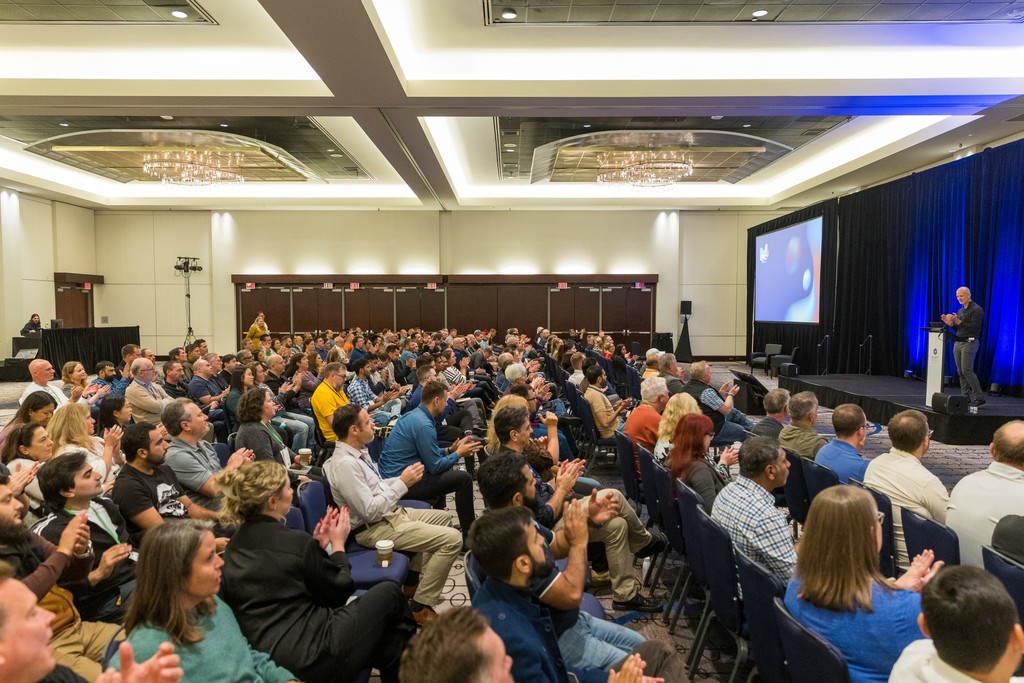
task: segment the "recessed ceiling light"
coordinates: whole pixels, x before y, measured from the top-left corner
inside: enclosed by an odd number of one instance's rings
[[[588,128],[592,127],[592,124],[586,123],[582,124],[583,129],[584,128]]]
[[[766,10],[760,9],[762,10],[757,10],[752,13],[753,18],[754,17],[758,17],[758,18],[766,16],[769,12]]]
[[[335,149],[331,148],[326,150],[328,153],[333,152],[335,152]]]
[[[751,127],[751,124],[743,124],[742,126],[743,128],[747,128]]]
[[[519,16],[516,10],[511,8],[506,8],[502,10],[501,16],[503,19],[510,20],[515,19]]]
[[[506,148],[501,151],[504,153],[511,153],[515,151],[514,149]]]
[[[514,149],[518,146],[517,145],[513,143],[504,143],[503,147],[507,149]]]
[[[725,117],[721,115],[715,115],[710,117],[713,120],[721,120]]]
[[[183,19],[189,16],[186,12],[179,10],[175,10],[171,12],[172,16],[179,19]]]
[[[173,120],[174,117],[171,115],[161,115],[160,118],[164,120]]]
[[[226,123],[221,123],[219,124],[221,128],[226,128],[230,125]]]
[[[62,127],[69,127],[70,125],[70,124],[66,122],[62,122],[58,124],[58,125]]]
[[[331,156],[329,157],[336,158],[341,158],[345,155],[338,153],[334,153],[329,155]]]

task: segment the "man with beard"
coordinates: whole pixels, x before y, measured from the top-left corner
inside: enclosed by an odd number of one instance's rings
[[[56,545],[27,530],[22,523],[23,506],[14,496],[7,476],[0,476],[0,560],[13,567],[15,577],[27,586],[39,601],[42,608],[54,613],[51,644],[56,662],[70,668],[77,674],[91,681],[95,680],[101,673],[100,663],[107,644],[119,630],[118,624],[83,622],[74,604],[72,594],[57,584],[58,580],[73,581],[87,578],[93,563],[93,553],[85,511],[75,515],[61,534]]]
[[[488,618],[492,627],[504,643],[506,651],[512,659],[512,675],[515,680],[537,683],[568,683],[568,670],[584,683],[608,681],[607,671],[596,668],[576,668],[565,660],[560,650],[555,616],[560,620],[566,615],[556,615],[536,594],[536,588],[548,580],[548,591],[559,582],[549,580],[554,572],[554,561],[528,509],[515,506],[487,512],[475,522],[470,532],[469,543],[474,556],[487,577],[473,598],[473,605]],[[670,682],[685,680],[682,664],[675,650],[662,641],[644,641],[634,649],[647,664],[646,672]],[[575,527],[587,528],[579,507],[567,510]],[[610,668],[618,671],[628,658],[628,654]],[[578,545],[580,538],[575,537],[573,542]]]

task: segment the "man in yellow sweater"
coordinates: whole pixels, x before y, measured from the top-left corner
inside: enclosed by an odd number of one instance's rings
[[[347,373],[345,366],[338,362],[327,363],[324,369],[324,377],[320,384],[314,392],[310,400],[311,407],[326,441],[333,442],[338,440],[333,430],[332,422],[334,413],[337,409],[348,405],[349,400],[343,388]]]

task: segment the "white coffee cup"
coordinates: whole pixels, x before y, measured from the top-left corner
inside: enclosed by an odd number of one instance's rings
[[[394,542],[390,540],[380,540],[375,543],[377,554],[377,565],[383,568],[389,567],[392,559],[392,555],[394,547]]]
[[[312,453],[311,449],[307,448],[303,448],[298,450],[299,459],[300,463],[304,466],[310,465]]]

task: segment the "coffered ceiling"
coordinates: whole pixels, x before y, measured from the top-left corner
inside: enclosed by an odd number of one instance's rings
[[[3,22],[4,10],[25,4],[0,0],[0,184],[85,205],[117,207],[292,208],[668,208],[713,207],[790,208],[866,186],[1024,133],[1024,62],[1024,25],[995,15],[1015,11],[1016,3],[938,3],[953,9],[934,23],[916,21],[932,0],[921,0],[903,15],[889,10],[883,23],[864,23],[885,1],[844,25],[828,24],[829,7],[805,24],[786,24],[786,11],[811,5],[774,2],[762,21],[745,20],[746,1],[727,25],[702,22],[701,3],[543,2],[524,0],[490,8],[518,10],[515,27],[495,22],[483,0],[260,0],[259,4],[234,0],[118,0],[161,14],[174,4],[201,11],[202,19],[137,23]],[[144,180],[136,170],[148,144],[188,146],[205,135],[223,134],[255,155],[245,183],[185,189]],[[620,165],[634,151],[669,148],[693,160],[693,174],[671,186],[652,188],[596,181],[598,158]],[[572,7],[610,7],[608,17],[573,24]],[[562,21],[534,22],[529,12],[542,7],[570,7]],[[107,0],[59,0],[71,12],[108,7]],[[658,19],[668,6],[696,8],[692,19]],[[626,19],[625,5],[654,8],[649,18]],[[67,138],[85,132],[90,141]]]

